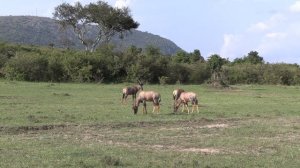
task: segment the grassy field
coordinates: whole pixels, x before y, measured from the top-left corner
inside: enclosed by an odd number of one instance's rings
[[[193,85],[168,85],[164,86],[156,85],[145,85],[143,90],[154,90],[160,92],[162,97],[161,114],[152,114],[152,103],[147,103],[148,114],[143,116],[141,105],[137,115],[134,115],[131,106],[132,101],[130,96],[126,105],[121,105],[121,89],[128,84],[109,85],[97,84],[69,84],[47,83],[32,83],[1,80],[0,85],[0,167],[158,167],[288,167],[300,167],[300,86],[255,86],[249,85],[233,86],[232,89],[218,90],[205,86]],[[172,114],[172,92],[176,87],[196,92],[200,100],[200,113],[189,114],[180,112],[176,114]]]

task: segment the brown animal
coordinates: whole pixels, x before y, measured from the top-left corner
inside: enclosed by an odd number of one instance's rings
[[[138,110],[138,107],[140,103],[143,103],[143,113],[144,115],[144,111],[147,115],[146,102],[146,101],[150,101],[153,102],[153,108],[152,112],[153,114],[156,108],[157,113],[161,112],[160,111],[160,105],[161,97],[159,93],[152,91],[141,91],[138,96],[134,103],[132,108],[134,112],[134,114],[137,114]]]
[[[199,114],[198,101],[196,93],[192,92],[182,92],[179,97],[177,101],[176,102],[175,108],[174,110],[176,113],[178,109],[181,104],[183,103],[182,113],[184,110],[185,105],[188,111],[188,115],[189,113],[188,102],[191,102],[192,104],[192,113],[194,112],[195,106]]]
[[[181,93],[185,91],[182,89],[175,89],[173,92],[173,100],[175,101],[179,98]]]
[[[175,89],[173,92],[173,96],[174,104],[173,102],[174,111],[175,113],[175,108],[176,102],[180,96],[181,93],[185,91],[182,89]]]
[[[138,85],[137,85],[130,87],[123,88],[122,92],[123,94],[122,99],[122,103],[123,105],[124,101],[126,102],[128,95],[132,95],[133,102],[136,98],[136,95],[139,90],[143,90],[143,83],[138,80]]]

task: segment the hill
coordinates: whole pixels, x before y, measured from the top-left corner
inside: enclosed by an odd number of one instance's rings
[[[52,44],[56,47],[63,48],[67,47],[72,48],[83,49],[83,47],[80,43],[75,34],[70,30],[63,31],[57,23],[53,19],[44,17],[24,16],[0,16],[0,41],[11,42],[13,43],[46,46]],[[153,46],[159,48],[163,54],[173,54],[182,49],[175,44],[175,43],[169,40],[153,34],[136,30],[133,30],[132,33],[128,33],[123,39],[119,39],[117,36],[113,38],[111,42],[115,45],[117,49],[123,49],[133,45],[139,48],[144,48],[148,46]]]

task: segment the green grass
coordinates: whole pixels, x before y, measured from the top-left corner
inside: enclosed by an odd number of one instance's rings
[[[300,88],[296,86],[257,86],[247,85],[235,86],[228,90],[217,90],[203,85],[145,85],[143,90],[154,90],[159,92],[162,97],[161,114],[152,114],[152,103],[147,103],[148,115],[142,115],[140,106],[138,114],[134,116],[131,106],[132,101],[130,96],[126,105],[121,105],[121,89],[128,84],[107,85],[95,84],[35,83],[7,81],[0,81],[0,167],[298,167],[300,163]],[[188,115],[184,113],[172,114],[172,92],[176,87],[196,92],[200,100],[200,113],[195,113]]]

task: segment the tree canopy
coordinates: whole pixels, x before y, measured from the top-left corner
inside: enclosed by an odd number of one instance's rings
[[[232,62],[235,63],[239,64],[242,63],[258,64],[263,64],[264,62],[263,57],[259,56],[259,53],[256,51],[250,51],[247,56],[245,56],[242,58],[237,58]]]
[[[109,42],[112,36],[119,34],[122,38],[124,33],[131,30],[131,29],[135,29],[139,26],[138,22],[134,21],[130,13],[130,9],[126,7],[124,8],[115,8],[111,6],[106,2],[98,1],[99,2],[89,4],[84,6],[79,2],[78,2],[73,6],[68,3],[64,3],[56,7],[53,14],[58,23],[65,28],[71,26],[81,42],[85,47],[87,51],[94,51],[99,44]],[[97,31],[94,36],[91,29],[91,25],[97,25]]]

